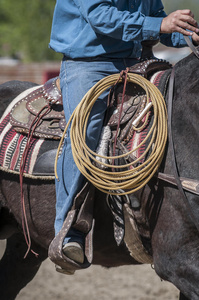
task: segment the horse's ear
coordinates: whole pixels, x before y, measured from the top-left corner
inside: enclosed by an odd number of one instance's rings
[[[141,60],[144,60],[154,58],[153,50],[153,46],[154,46],[160,41],[158,40],[146,40],[141,42],[142,46],[142,49]]]

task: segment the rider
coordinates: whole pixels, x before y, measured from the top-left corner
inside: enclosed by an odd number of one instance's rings
[[[120,72],[128,67],[137,63],[141,54],[141,41],[148,40],[160,40],[164,45],[175,47],[184,47],[186,44],[183,35],[190,36],[196,45],[199,45],[198,26],[193,14],[189,9],[179,10],[172,13],[167,16],[164,10],[161,0],[64,0],[57,0],[54,12],[50,44],[51,49],[64,54],[60,72],[60,82],[62,93],[65,116],[67,121],[78,104],[86,93],[93,85],[106,76]],[[69,127],[61,155],[58,160],[57,168],[59,180],[56,180],[56,208],[55,235],[61,230],[65,218],[72,205],[75,196],[83,186],[84,178],[78,169],[73,159],[70,140]],[[104,114],[106,109],[107,95],[108,92],[104,92],[96,102],[92,110],[87,130],[87,143],[90,148],[95,150],[97,145],[102,126]],[[64,240],[63,251],[66,256],[77,262],[82,263],[84,259],[84,234],[79,231],[71,229]]]

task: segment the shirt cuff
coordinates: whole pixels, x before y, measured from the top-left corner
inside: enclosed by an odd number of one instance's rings
[[[160,37],[160,31],[161,25],[163,18],[162,16],[161,18],[155,17],[148,17],[146,16],[144,20],[143,27],[142,36],[143,40],[158,40]]]
[[[183,34],[177,32],[173,32],[175,33],[172,33],[172,42],[175,48],[176,47],[180,47],[178,48],[186,46],[188,47],[187,43],[184,38]],[[192,37],[190,36],[188,36],[191,41],[192,41]]]

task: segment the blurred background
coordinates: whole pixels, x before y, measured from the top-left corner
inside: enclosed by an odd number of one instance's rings
[[[36,0],[32,1],[26,0],[15,1],[11,0],[0,0],[0,83],[10,80],[16,79],[21,80],[32,81],[40,84],[52,77],[56,76],[58,74],[62,55],[55,52],[48,48],[53,13],[55,2],[55,0]],[[195,14],[196,19],[199,20],[198,0],[163,0],[166,12],[169,13],[177,9],[190,8]],[[155,56],[169,60],[173,64],[188,54],[189,49],[174,49],[163,47],[159,45],[155,47]]]

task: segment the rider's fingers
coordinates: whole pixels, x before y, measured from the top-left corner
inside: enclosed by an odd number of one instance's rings
[[[194,19],[194,15],[190,9],[185,9],[183,10],[179,10],[180,13],[185,15],[189,15],[190,16]]]
[[[187,22],[188,23],[194,26],[194,27],[198,27],[198,25],[197,21],[193,18],[189,16],[182,15],[181,21]]]
[[[196,21],[193,17],[194,17],[191,11],[189,10],[179,10],[170,14],[166,17],[163,19],[160,32],[162,33],[166,33],[179,32],[188,35],[192,35],[192,34],[193,32],[197,33],[199,32],[198,27],[198,25]],[[186,32],[186,30],[190,30],[192,33],[188,32]]]
[[[194,32],[199,33],[199,29],[198,28],[193,26],[186,22],[180,21],[178,22],[178,26],[184,29],[186,29]]]
[[[175,31],[187,36],[189,36],[193,34],[193,33],[186,30],[181,27],[177,27]]]

